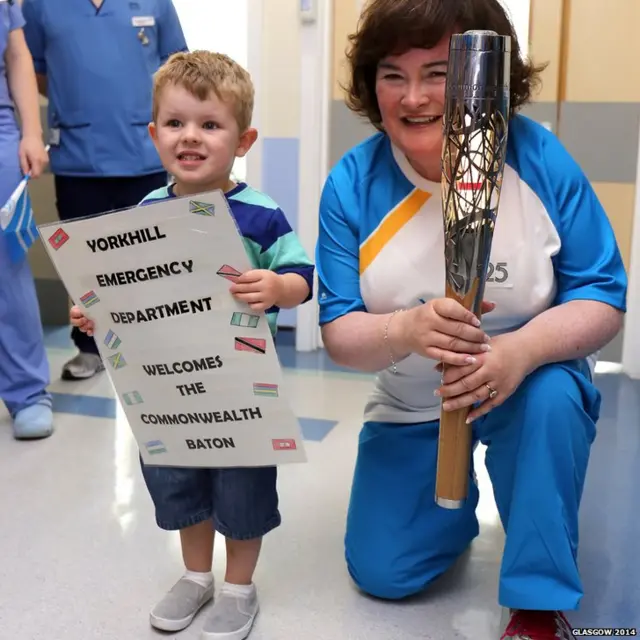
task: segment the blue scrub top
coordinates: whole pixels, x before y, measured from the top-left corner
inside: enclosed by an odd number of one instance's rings
[[[25,36],[33,57],[36,72],[47,76],[49,105],[48,116],[51,170],[54,174],[87,177],[140,176],[164,170],[146,128],[152,117],[152,76],[173,52],[187,50],[185,38],[172,0],[105,0],[98,10],[91,0],[24,0],[22,10],[26,21]]]
[[[10,93],[8,84],[5,60],[5,55],[8,43],[9,33],[14,30],[23,27],[25,23],[19,4],[16,0],[11,3],[6,0],[0,0],[0,108],[13,108],[13,102]]]

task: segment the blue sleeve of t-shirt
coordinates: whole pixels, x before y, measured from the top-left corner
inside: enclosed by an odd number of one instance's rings
[[[321,197],[319,215],[319,230],[316,251],[316,267],[319,283],[318,288],[319,320],[321,326],[351,312],[366,310],[360,291],[359,254],[357,201],[353,195],[354,189],[347,172],[339,165],[326,181]]]
[[[41,20],[42,10],[39,4],[38,0],[24,0],[22,7],[25,22],[24,29],[24,33],[26,42],[31,54],[36,72],[40,74],[46,74],[45,43],[45,34]]]
[[[9,8],[9,32],[24,27],[25,21],[21,8],[20,4],[17,2],[13,2],[15,3],[9,5],[8,10]]]
[[[181,51],[187,51],[188,49],[182,27],[176,10],[172,0],[159,0],[159,13],[158,28],[159,36],[158,40],[159,46],[159,54],[163,64],[174,53]]]
[[[282,210],[278,207],[272,211],[266,229],[266,235],[260,240],[261,248],[257,251],[259,264],[261,268],[270,270],[282,275],[288,273],[295,273],[301,276],[306,282],[309,288],[309,293],[304,302],[308,301],[313,298],[314,280],[314,265],[307,255],[303,247]]]
[[[626,312],[627,275],[612,226],[604,209],[588,179],[579,166],[555,136],[547,136],[542,145],[549,186],[555,202],[555,223],[561,239],[561,251],[553,258],[558,286],[556,300],[558,304],[580,299],[601,301]]]

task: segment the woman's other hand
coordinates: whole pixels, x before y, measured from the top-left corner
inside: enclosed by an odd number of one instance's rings
[[[468,417],[469,422],[487,413],[493,408],[500,405],[511,396],[534,367],[527,357],[528,349],[517,332],[503,334],[493,338],[491,352],[480,355],[475,363],[459,367],[449,367],[444,369],[442,379],[443,384],[438,390],[438,394],[443,400],[443,410],[452,411],[479,403],[477,407],[471,411]]]
[[[480,321],[472,312],[465,309],[460,303],[448,298],[440,298],[411,309],[399,315],[397,331],[400,343],[406,350],[446,364],[462,366],[476,363],[475,355],[490,351],[489,343],[490,339],[480,327]],[[493,310],[495,305],[486,302],[483,306],[483,314]]]

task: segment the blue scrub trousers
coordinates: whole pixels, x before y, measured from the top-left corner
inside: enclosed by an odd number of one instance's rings
[[[16,264],[10,261],[5,234],[0,229],[0,397],[13,417],[20,410],[37,403],[51,405],[51,396],[46,390],[50,380],[49,367],[45,348],[38,301],[33,278],[28,260]],[[12,109],[0,108],[0,202],[4,205],[23,177],[20,167],[18,155],[20,136]]]
[[[531,374],[508,400],[474,424],[474,438],[487,446],[486,464],[506,538],[498,592],[499,605],[516,609],[576,610],[583,594],[577,563],[578,531],[578,510],[600,407],[600,394],[593,385],[585,360],[544,366]],[[345,539],[346,560],[351,577],[362,590],[381,599],[401,599],[423,590],[454,563],[480,532],[475,512],[479,494],[470,472],[468,502],[461,510],[445,510],[434,503],[439,421],[408,425],[368,422],[361,431]]]

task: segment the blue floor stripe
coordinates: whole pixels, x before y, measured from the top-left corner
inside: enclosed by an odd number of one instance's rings
[[[53,406],[54,412],[106,419],[116,419],[116,399],[96,396],[53,393]],[[298,417],[304,441],[321,442],[336,425],[337,421],[323,419]]]
[[[56,393],[52,393],[53,401],[53,408],[54,412],[86,416],[91,417],[109,419],[115,419],[116,415],[116,403],[114,399],[105,397]]]

